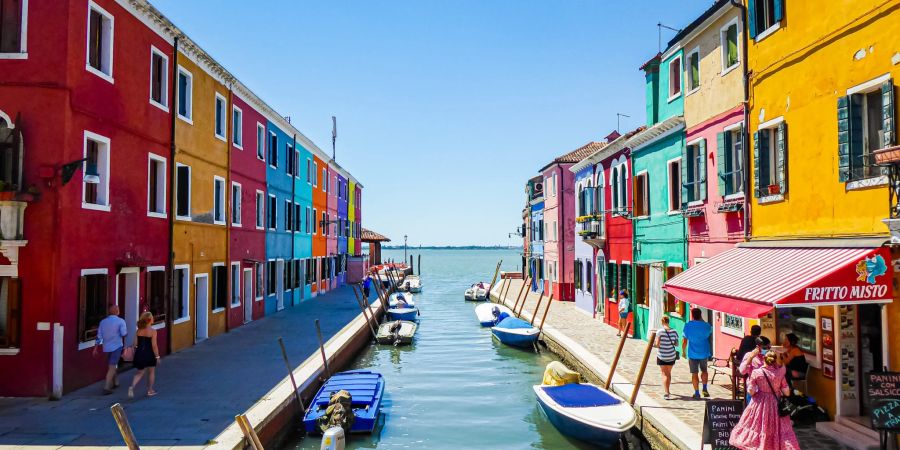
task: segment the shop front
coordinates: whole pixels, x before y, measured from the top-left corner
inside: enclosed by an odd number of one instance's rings
[[[892,304],[894,297],[894,274],[890,249],[880,240],[749,242],[709,259],[665,283],[664,290],[695,307],[706,308],[730,320],[752,323],[757,320],[766,336],[777,346],[783,345],[786,335],[791,332],[799,338],[798,344],[810,366],[805,382],[805,390],[833,417],[853,418],[866,415],[870,412],[868,401],[863,394],[863,379],[866,373],[896,369],[890,364],[891,346],[890,323],[896,322],[900,316]]]

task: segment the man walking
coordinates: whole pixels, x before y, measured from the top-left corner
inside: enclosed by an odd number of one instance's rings
[[[692,379],[692,384],[694,389],[693,398],[699,399],[701,395],[698,386],[700,379],[702,379],[702,393],[703,397],[710,397],[707,386],[708,380],[707,364],[712,355],[710,343],[710,337],[712,333],[712,329],[711,325],[702,320],[702,310],[695,308],[691,310],[692,320],[685,324],[682,332],[683,336],[682,350],[687,356]]]
[[[127,328],[126,323],[123,319],[119,317],[119,307],[115,304],[111,304],[108,309],[109,315],[99,323],[95,345],[92,353],[95,357],[98,352],[98,347],[102,345],[105,360],[108,365],[103,393],[107,395],[112,393],[112,389],[118,386],[117,377],[117,366],[124,347],[123,337],[127,336]]]

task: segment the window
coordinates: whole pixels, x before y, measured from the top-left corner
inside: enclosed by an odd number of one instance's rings
[[[685,148],[683,175],[684,181],[683,200],[689,204],[695,202],[701,201],[706,199],[706,139],[701,139],[688,144]]]
[[[617,274],[618,288],[620,290],[626,290],[631,291],[632,277],[632,266],[629,264],[624,264],[624,263],[619,266],[619,269]],[[618,298],[615,294],[613,298]]]
[[[645,217],[650,215],[649,194],[649,180],[648,173],[645,171],[634,176],[634,194],[633,217]]]
[[[189,319],[190,315],[189,291],[190,287],[189,282],[189,270],[188,266],[176,266],[174,270],[174,283],[175,289],[173,303],[175,310],[175,321],[172,323],[179,323]]]
[[[307,164],[306,179],[307,183],[311,184],[312,183],[311,178],[311,160],[309,159],[307,159]]]
[[[294,151],[294,159],[293,163],[294,173],[295,178],[300,178],[300,173],[301,167],[300,162],[301,160],[299,148]]]
[[[748,0],[748,26],[750,29],[750,38],[757,40],[763,38],[776,29],[778,24],[783,18],[784,0]]]
[[[292,144],[287,143],[286,146],[285,158],[286,166],[286,173],[291,176],[295,175],[294,160],[294,152]]]
[[[723,75],[737,66],[739,62],[738,37],[739,38],[737,17],[734,20],[721,29],[722,73]]]
[[[149,154],[148,161],[148,216],[155,217],[166,217],[166,159],[153,154]]]
[[[23,19],[26,13],[28,0],[0,0],[0,53],[26,53],[26,32],[27,25]]]
[[[328,187],[329,181],[327,173],[327,168],[323,167],[322,170],[322,190],[327,193],[328,191]]]
[[[255,296],[257,301],[261,300],[265,295],[265,289],[264,268],[263,263],[255,263],[255,269],[256,275],[255,280],[256,284],[255,289]]]
[[[817,339],[816,334],[817,330],[816,313],[815,308],[811,307],[786,307],[773,310],[775,315],[776,337],[776,341],[773,345],[782,343],[778,340],[788,333],[793,333],[799,337],[798,347],[806,353],[812,355],[817,355]],[[853,306],[848,306],[848,308],[853,308]]]
[[[579,291],[582,290],[582,283],[583,273],[582,260],[574,260],[574,288]]]
[[[224,309],[227,301],[228,287],[227,270],[223,263],[214,263],[212,269],[212,286],[213,290],[212,301],[212,308],[213,312]]]
[[[151,62],[150,85],[150,103],[168,112],[168,57],[155,47],[151,46]]]
[[[847,96],[840,99],[838,104],[840,181],[852,181],[878,177],[888,174],[886,167],[875,166],[874,151],[894,145],[894,109],[893,94],[894,88],[892,79],[888,75],[851,89],[847,91]]]
[[[303,260],[293,260],[293,274],[292,279],[294,288],[298,288],[301,287],[301,265],[303,264]]]
[[[235,226],[240,227],[242,223],[242,186],[238,183],[232,181],[231,204],[231,217],[232,225]]]
[[[164,267],[153,267],[147,269],[146,305],[140,310],[147,310],[153,313],[154,319],[154,324],[164,324],[168,315],[169,306],[166,300],[167,284],[166,272]]]
[[[553,236],[553,241],[558,241],[558,228],[556,220],[555,222],[554,220],[552,224]]]
[[[293,230],[293,211],[292,202],[289,200],[284,200],[284,208],[285,212],[284,217],[284,230],[289,232]]]
[[[669,81],[668,88],[669,102],[681,94],[682,85],[681,84],[681,75],[682,71],[681,64],[681,58],[678,57],[669,62],[668,67]]]
[[[269,157],[269,163],[271,167],[276,168],[278,167],[278,140],[277,136],[274,132],[270,132]]]
[[[675,296],[667,292],[665,293],[666,299],[666,312],[673,313],[684,316],[683,302],[679,301]],[[666,267],[666,278],[667,280],[671,279],[683,271],[683,267],[670,265]]]
[[[673,212],[680,211],[682,202],[681,196],[682,192],[681,171],[681,158],[677,158],[669,161],[667,166],[668,188],[668,211]]]
[[[321,217],[321,226],[322,234],[326,236],[329,234],[329,230],[328,217],[326,213],[327,212],[322,212]]]
[[[235,147],[242,150],[242,110],[236,106],[233,106],[232,117],[232,141]]]
[[[214,175],[214,197],[213,220],[215,224],[225,224],[225,179]]]
[[[310,233],[310,221],[311,223],[310,216],[310,208],[306,206],[306,210],[305,219],[306,217],[305,231],[307,234]],[[313,218],[315,217],[314,215]]]
[[[256,134],[257,141],[256,145],[257,153],[257,158],[261,160],[265,160],[265,127],[261,124],[257,122],[257,136]]]
[[[223,141],[226,140],[225,134],[226,130],[225,119],[226,121],[226,101],[224,97],[217,93],[215,95],[215,102],[214,106],[215,110],[214,132],[216,137]]]
[[[178,71],[177,81],[178,117],[189,123],[192,123],[192,76],[190,72],[179,66]]]
[[[97,337],[98,326],[101,320],[107,316],[108,300],[108,269],[86,269],[81,271],[79,290],[79,313],[78,334],[79,342],[87,342],[94,341]]]
[[[256,205],[255,203],[256,211],[256,229],[264,229],[264,221],[265,197],[263,192],[257,189],[256,194]]]
[[[269,194],[268,217],[268,228],[271,230],[277,230],[277,200],[275,195]]]
[[[105,137],[86,131],[84,135],[84,156],[86,160],[83,164],[82,171],[83,199],[82,204],[83,208],[109,211],[109,175],[110,166],[109,162],[110,140]],[[95,178],[89,177],[89,175],[97,174]]]
[[[592,292],[593,276],[593,266],[591,261],[587,261],[586,264],[585,283],[584,281],[585,289],[584,287],[585,292],[590,293]]]
[[[726,313],[722,313],[722,332],[728,334],[738,337],[743,337],[744,329],[743,319],[742,317]]]
[[[312,222],[313,234],[317,234],[317,226],[316,217],[318,217],[318,213],[316,209],[314,207],[312,217]]]
[[[294,225],[293,230],[296,232],[302,232],[302,223],[301,216],[302,208],[299,203],[294,203]]]
[[[114,20],[113,16],[92,2],[89,2],[87,49],[87,70],[109,81],[112,81],[113,45],[113,40]]]
[[[0,348],[15,348],[19,347],[19,339],[21,327],[21,292],[19,284],[19,278],[5,277],[0,277]]]
[[[276,290],[276,279],[275,275],[276,267],[276,260],[269,260],[267,264],[266,270],[267,288],[267,295],[274,295]]]
[[[231,262],[231,306],[234,307],[240,306],[241,302],[241,266],[240,262]]]
[[[607,297],[613,299],[617,298],[618,265],[614,262],[608,262],[606,272],[606,279]]]
[[[687,80],[689,93],[699,88],[700,84],[699,57],[699,49],[695,49],[688,55]]]
[[[312,183],[314,187],[317,187],[318,177],[318,166],[317,162],[313,162],[313,173],[312,171],[313,176]]]
[[[786,168],[787,158],[786,124],[779,118],[761,125],[759,130],[754,135],[754,180],[757,191],[755,192],[757,197],[765,197],[771,195],[784,195],[787,190]]]
[[[743,193],[743,126],[739,124],[738,126],[724,131],[717,136],[717,166],[719,190],[720,195],[725,196]]]
[[[282,266],[283,278],[284,287],[285,291],[289,291],[292,289],[293,281],[291,277],[293,270],[291,266],[293,261],[287,259]]]

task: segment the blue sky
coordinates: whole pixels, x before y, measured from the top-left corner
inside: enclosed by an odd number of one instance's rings
[[[521,242],[507,236],[520,224],[525,182],[552,158],[603,137],[616,127],[616,112],[632,116],[622,120],[622,128],[634,128],[645,121],[643,75],[637,68],[658,51],[657,22],[682,29],[710,5],[713,0],[553,1],[540,0],[380,1],[328,1],[264,0],[249,8],[247,2],[215,0],[150,0],[156,6],[222,64],[329,153],[332,115],[338,116],[337,161],[364,184],[363,225],[402,243],[404,233],[412,244],[485,245]],[[664,30],[663,45],[675,34]]]

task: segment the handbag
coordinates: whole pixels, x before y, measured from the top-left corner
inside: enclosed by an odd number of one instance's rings
[[[134,358],[134,350],[135,350],[133,346],[126,346],[123,351],[122,354],[122,359],[127,362],[132,362]]]
[[[775,394],[776,392],[771,383],[767,375],[763,374],[769,386],[772,391],[777,397],[777,408],[779,417],[785,417],[790,416],[793,411],[793,407],[787,397],[785,397],[779,393]]]
[[[672,345],[675,350],[676,350],[675,355],[675,361],[677,361],[681,359],[681,355],[677,352],[677,331],[676,333],[676,337],[674,340],[671,338],[671,334],[669,334],[673,331],[666,331],[666,334],[667,338]]]

